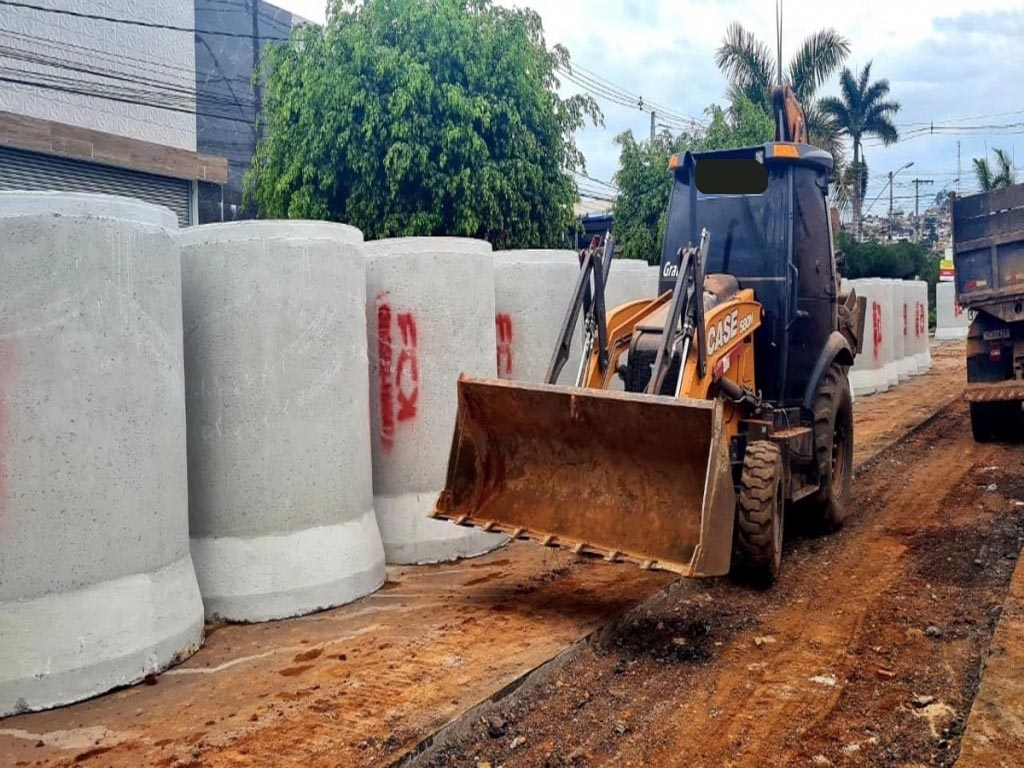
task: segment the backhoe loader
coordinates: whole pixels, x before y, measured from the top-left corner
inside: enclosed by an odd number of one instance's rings
[[[674,154],[669,165],[673,180],[660,263],[659,295],[608,309],[603,305],[615,241],[582,252],[579,277],[544,382],[535,383],[459,376],[457,414],[445,486],[430,516],[592,555],[692,577],[722,576],[738,569],[758,581],[774,582],[780,569],[786,515],[800,515],[829,530],[840,526],[847,512],[853,453],[852,401],[847,373],[861,349],[865,299],[841,294],[833,231],[839,220],[826,201],[833,157],[809,143],[802,109],[788,85],[774,87],[776,139],[767,145],[722,151]],[[584,343],[574,386],[557,385],[581,312]],[[616,377],[623,382],[622,392],[608,389]]]

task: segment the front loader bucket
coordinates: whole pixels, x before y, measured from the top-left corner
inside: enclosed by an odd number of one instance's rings
[[[735,504],[727,441],[722,436],[722,405],[718,400],[696,400],[500,380],[461,378],[458,383],[458,412],[446,483],[432,516],[557,546],[690,576],[712,576],[728,574],[731,557]]]

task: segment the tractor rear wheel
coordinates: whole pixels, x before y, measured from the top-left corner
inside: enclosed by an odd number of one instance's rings
[[[849,382],[845,368],[834,362],[825,373],[818,387],[813,405],[814,422],[813,431],[814,448],[820,486],[811,503],[815,522],[827,531],[833,531],[840,527],[846,517],[853,466],[853,446],[854,428],[852,399]]]
[[[744,458],[737,509],[736,547],[742,569],[757,581],[771,583],[777,577],[781,564],[784,516],[783,462],[779,446],[769,441],[754,441],[747,446]]]

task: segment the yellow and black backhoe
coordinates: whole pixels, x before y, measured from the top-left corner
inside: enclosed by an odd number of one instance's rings
[[[457,417],[445,484],[431,516],[597,556],[696,577],[725,575],[737,567],[756,580],[772,582],[780,570],[784,520],[792,512],[833,530],[846,516],[853,455],[852,401],[847,374],[862,346],[864,299],[842,293],[832,235],[838,220],[826,202],[833,157],[809,143],[802,109],[788,85],[774,88],[776,141],[760,146],[671,157],[672,188],[660,264],[659,296],[605,309],[604,292],[612,262],[613,240],[581,252],[581,272],[544,383],[459,377]],[[574,386],[557,385],[582,311],[584,345]],[[616,376],[624,391],[609,389]]]

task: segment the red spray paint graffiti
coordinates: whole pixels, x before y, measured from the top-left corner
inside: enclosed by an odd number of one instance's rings
[[[513,368],[512,345],[513,328],[510,315],[502,313],[495,317],[497,342],[497,370],[499,375],[511,375]]]
[[[402,349],[399,355],[396,369],[397,397],[399,408],[397,417],[399,421],[407,421],[416,417],[418,396],[418,386],[417,333],[415,321],[411,313],[398,313],[397,319],[402,338]]]
[[[873,352],[875,361],[879,360],[881,352],[882,336],[882,306],[877,302],[872,302],[873,334]]]
[[[917,302],[916,306],[915,317],[915,336],[918,338],[925,336],[927,323],[924,303]]]
[[[380,416],[380,444],[386,451],[394,447],[396,423],[414,419],[417,412],[419,378],[417,352],[418,344],[416,324],[411,312],[394,313],[386,300],[387,292],[381,292],[376,298]],[[395,361],[394,323],[397,327],[400,337],[400,348]]]
[[[383,447],[388,450],[394,445],[394,415],[392,381],[392,318],[390,306],[383,302],[384,294],[379,294],[377,298],[378,367],[380,408],[380,439]]]

